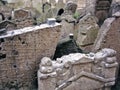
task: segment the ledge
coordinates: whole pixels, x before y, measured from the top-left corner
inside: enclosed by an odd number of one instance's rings
[[[42,24],[38,26],[26,27],[24,28],[11,31],[7,31],[6,34],[0,36],[0,38],[12,37],[13,36],[20,35],[21,34],[30,32],[35,31],[42,29],[54,27],[59,26],[61,26],[61,24],[57,23],[53,24],[55,25]]]

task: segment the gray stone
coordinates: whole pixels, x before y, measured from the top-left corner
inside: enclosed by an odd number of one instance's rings
[[[70,1],[66,3],[65,10],[65,14],[71,15],[74,14],[77,8],[77,4],[73,3],[75,2]]]
[[[108,48],[108,47],[113,49],[117,51],[118,52],[120,52],[120,47],[119,49],[120,45],[120,38],[119,40],[120,36],[119,38],[120,35],[119,25],[120,26],[119,20],[120,22],[120,17],[113,17],[106,19],[100,29],[98,33],[98,35],[93,46],[93,51],[96,52],[100,49],[103,48]],[[119,59],[120,55],[120,54],[117,53],[117,61],[120,62],[120,57]]]
[[[46,20],[48,18],[53,18],[53,13],[52,9],[49,9],[47,13],[46,14],[46,18],[45,16]]]
[[[17,90],[15,88],[11,88],[13,89],[9,89],[12,90]]]
[[[50,2],[52,6],[56,6],[56,0],[49,0],[49,2]]]
[[[63,8],[64,10],[65,4],[63,1],[64,0],[58,0],[57,4],[56,5],[57,8],[59,9]]]
[[[13,22],[9,20],[5,20],[1,22],[0,23],[0,29],[4,29],[5,28],[7,30],[14,30],[15,29],[17,25]]]
[[[115,83],[115,75],[118,64],[113,58],[114,57],[116,57],[116,51],[115,51],[112,49],[105,48],[91,56],[88,54],[84,54],[78,53],[66,55],[62,57],[57,59],[56,61],[52,61],[50,58],[44,57],[45,58],[41,59],[45,61],[44,65],[42,61],[40,64],[40,67],[38,71],[38,90],[74,90],[74,89],[77,90],[102,90],[102,89],[106,90],[110,90],[111,86],[113,86]],[[41,68],[47,69],[48,71],[50,70],[46,68],[48,67],[48,62],[49,60],[51,64],[52,62],[51,66],[53,69],[53,71],[49,73],[45,73],[47,74],[41,72]],[[109,58],[115,62],[108,63],[107,61],[106,63],[106,58]],[[105,64],[103,65],[101,67],[101,64]]]
[[[0,23],[2,20],[2,15],[0,15]]]
[[[119,14],[115,12],[119,12],[120,8],[120,2],[115,2],[111,4],[110,11],[110,15],[113,16],[116,14],[114,13]]]
[[[62,25],[61,34],[60,39],[65,39],[63,38],[69,37],[70,32],[71,33],[74,33],[74,23],[70,23],[64,20],[63,19],[61,23]]]
[[[81,19],[80,18],[78,29],[77,40],[77,44],[81,47],[88,46],[94,43],[95,39],[96,39],[99,27],[97,23],[97,20],[95,16],[92,16],[89,12],[88,14]]]
[[[42,10],[43,13],[47,13],[51,8],[51,4],[47,2],[45,3],[43,3]]]
[[[120,11],[115,13],[111,16],[116,17],[120,17]]]
[[[28,10],[20,9],[15,9],[14,12],[14,19],[22,20],[27,18],[30,17],[30,12]]]
[[[103,42],[106,35],[109,30],[110,30],[111,24],[115,19],[116,18],[108,18],[108,20],[107,18],[101,27],[98,33],[98,35],[96,39],[94,44],[93,51],[96,51],[100,49],[101,47],[101,43]]]
[[[1,84],[0,86],[0,90],[4,89],[3,88]]]
[[[3,13],[0,13],[0,22],[6,19],[5,18],[5,17]]]

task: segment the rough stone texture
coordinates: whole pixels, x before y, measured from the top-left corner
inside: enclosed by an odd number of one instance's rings
[[[51,8],[51,4],[47,2],[45,3],[43,3],[42,10],[43,8],[43,13],[47,13],[50,8]]]
[[[34,90],[33,87],[34,85],[35,87],[36,81],[35,83],[37,76],[36,78],[36,73],[38,69],[38,66],[40,62],[42,57],[47,56],[52,58],[54,54],[57,43],[60,35],[60,31],[61,27],[59,23],[58,25],[57,22],[55,25],[51,25],[43,24],[39,26],[28,27],[21,29],[10,31],[8,31],[6,35],[4,35],[0,36],[0,88],[3,88],[0,90],[15,90],[21,88],[23,88],[23,90]],[[9,89],[4,89],[7,88]]]
[[[108,17],[109,11],[111,4],[112,0],[96,0],[95,13],[95,14],[99,21],[98,20],[99,25],[102,25],[105,19]]]
[[[65,6],[65,14],[71,15],[75,13],[77,8],[77,4],[76,4],[72,1],[68,1]]]
[[[0,29],[3,29],[4,28],[8,30],[12,30],[16,29],[16,25],[17,26],[14,22],[7,20],[3,20],[5,21],[1,21],[0,24]]]
[[[79,9],[84,9],[82,8],[86,7],[86,2],[88,1],[84,0],[65,0],[66,2],[66,3],[70,1],[72,1],[77,4]],[[87,0],[89,1],[91,0]]]
[[[65,20],[62,20],[61,25],[62,23],[61,35],[60,39],[65,39],[63,38],[69,37],[69,34],[74,32],[74,23],[70,23]]]
[[[56,0],[49,0],[49,1],[52,5],[53,7],[56,6]]]
[[[16,9],[18,10],[14,10],[13,13],[12,18],[17,26],[17,29],[24,28],[25,27],[32,26],[34,22],[33,17],[31,15],[30,11],[22,9]]]
[[[114,85],[115,81],[115,75],[118,64],[116,61],[116,51],[109,49],[105,48],[107,49],[103,49],[95,54],[94,53],[88,54],[84,54],[78,53],[74,54],[70,54],[57,59],[56,61],[52,61],[50,58],[46,57],[42,58],[41,62],[39,66],[38,75],[38,90],[110,90],[111,86]]]
[[[5,20],[5,15],[4,17],[3,13],[0,13],[0,22],[4,20]]]
[[[56,7],[59,9],[64,8],[65,4],[63,1],[64,0],[58,0],[57,4],[56,2]]]
[[[4,17],[7,18],[10,16],[11,12],[11,8],[7,6],[0,6],[0,12],[3,13]]]
[[[17,25],[17,29],[20,29],[26,27],[33,26],[34,21],[33,18],[27,18],[23,20],[16,20],[15,23]]]
[[[119,30],[120,22],[120,17],[117,16],[119,16],[119,12],[116,12],[114,15],[114,17],[109,18],[105,20],[98,33],[98,35],[93,48],[93,51],[97,52],[99,49],[104,48],[111,48],[117,51],[117,60],[120,65],[120,28]],[[118,71],[117,75],[118,73],[116,83],[112,90],[119,90],[120,88],[120,71]]]
[[[110,17],[111,16],[120,10],[120,2],[115,2],[111,4],[109,15],[110,13]]]
[[[21,19],[19,20],[24,19],[25,19],[29,17],[30,17],[30,12],[26,10],[22,9],[18,9],[14,11],[14,17],[13,18],[18,20]]]
[[[85,48],[85,47],[93,44],[97,36],[97,34],[99,27],[97,24],[97,20],[95,16],[92,16],[89,12],[88,14],[81,19],[80,18],[78,30],[77,39],[76,41],[80,48]]]
[[[119,25],[120,19],[120,18],[117,18],[113,17],[111,18],[106,19],[104,23],[101,27],[101,28],[98,33],[98,35],[93,48],[93,51],[96,51],[102,48],[106,48],[104,47],[109,48],[111,48],[117,51],[118,52],[117,55],[117,61],[120,62],[119,56],[120,58],[120,52],[119,54],[120,50],[120,47],[119,49],[120,45],[120,34],[119,27],[120,23]]]
[[[5,20],[2,22],[1,23],[5,24],[0,27],[4,27],[4,28],[8,26],[8,24],[15,24],[14,27],[10,27],[9,25],[10,28],[8,29],[12,30],[13,28],[13,30],[22,28],[30,26],[33,26],[35,22],[35,19],[33,17],[35,16],[32,16],[33,13],[31,9],[28,10],[20,8],[20,9],[11,10],[10,18],[12,19],[9,20]],[[7,19],[6,17],[5,19]]]

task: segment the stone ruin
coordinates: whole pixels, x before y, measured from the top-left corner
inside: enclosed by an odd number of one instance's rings
[[[70,14],[68,15],[74,14],[77,8],[77,4],[73,3],[75,2],[70,1],[66,3],[65,9],[65,13]]]
[[[57,23],[56,23],[53,25],[43,24],[39,26],[26,27],[26,28],[19,29],[8,31],[6,31],[6,33],[1,35],[0,38],[0,90],[17,90],[15,89],[22,90],[33,90],[36,86],[37,72],[40,61],[41,58],[47,56],[52,58],[54,54],[57,43],[59,39],[60,33],[61,25]]]
[[[14,18],[12,19],[16,21],[15,22],[17,25],[17,29],[23,28],[24,27],[33,26],[34,20],[32,16],[31,17],[31,12],[27,10],[21,9],[15,9],[13,12],[12,18]]]
[[[77,37],[76,41],[80,48],[83,49],[83,50],[89,52],[87,51],[92,51],[90,49],[94,43],[97,36],[97,35],[99,28],[98,24],[97,23],[97,18],[89,13],[88,14],[84,16],[84,17],[79,20],[77,33],[75,34],[77,34],[76,37]]]
[[[97,37],[93,46],[93,51],[96,52],[101,49],[104,48],[109,48],[113,49],[117,51],[117,55],[116,55],[118,63],[120,64],[120,58],[119,60],[120,54],[120,47],[119,49],[120,45],[120,38],[119,40],[120,36],[120,32],[119,28],[120,24],[119,25],[120,19],[120,10],[119,12],[120,5],[119,3],[115,3],[115,2],[111,5],[110,14],[111,17],[107,18],[102,25],[99,31],[98,32],[98,33]],[[119,81],[120,75],[120,71],[118,71],[118,77],[116,81],[116,85],[114,86],[112,90],[119,90],[120,88],[120,84],[119,86],[120,80]]]
[[[19,29],[22,28],[26,27],[33,26],[35,21],[32,15],[31,16],[31,12],[27,10],[23,9],[14,9],[8,12],[9,13],[9,17],[5,15],[7,14],[5,12],[1,12],[0,16],[1,15],[0,25],[0,29],[6,28],[5,29],[10,31],[11,30]]]
[[[80,90],[78,89],[85,90],[110,90],[111,86],[113,86],[116,78],[115,75],[118,64],[117,65],[116,59],[119,63],[120,52],[119,45],[119,19],[120,13],[118,12],[119,8],[119,4],[115,8],[114,5],[116,3],[113,3],[113,9],[111,8],[110,16],[113,16],[105,20],[109,16],[108,14],[112,1],[110,0],[66,0],[59,0],[56,3],[55,0],[24,0],[17,2],[9,2],[7,7],[0,7],[1,12],[0,13],[0,52],[1,50],[0,57],[0,89],[11,90],[17,89],[24,90],[32,90],[37,82],[36,81],[37,77],[36,72],[38,71],[38,82],[39,90]],[[62,53],[58,59],[58,56],[55,57],[56,61],[50,60],[54,58],[55,54],[57,51],[57,43],[59,44],[63,40],[69,37],[70,32],[74,34],[74,39],[68,40],[70,44],[64,44],[67,42],[62,42],[61,48],[64,50],[58,50],[58,51]],[[55,23],[55,26],[43,24],[41,25],[39,24],[44,23],[48,20],[46,19],[51,17],[58,18],[58,22],[62,24],[62,27],[58,24]],[[11,9],[12,6],[19,2],[24,2],[23,7],[25,8],[16,9],[18,6]],[[87,53],[92,51],[92,48],[94,53],[86,54],[80,54],[82,53]],[[37,16],[36,14],[37,13],[31,10],[33,9],[39,12]],[[46,56],[51,58],[42,58]],[[104,48],[112,48],[110,49],[103,49]],[[70,53],[77,53],[68,55]],[[40,25],[38,26],[32,26],[34,25]],[[62,56],[66,54],[68,56]],[[97,51],[102,49],[100,52]],[[65,51],[65,54],[62,52]],[[39,65],[39,71],[38,69]]]
[[[118,52],[117,55],[118,63],[120,61],[119,56],[120,58],[119,50],[120,52],[119,46],[120,48],[120,42],[119,37],[120,39],[119,35],[120,37],[120,32],[119,27],[120,23],[119,25],[120,19],[120,12],[116,12],[116,13],[112,15],[112,17],[106,19],[101,27],[99,31],[93,47],[93,51],[96,52],[102,48],[106,48],[105,47],[113,49],[117,51]]]
[[[52,61],[50,58],[46,57],[45,57],[41,59],[41,63],[39,64],[38,77],[38,90],[110,90],[111,86],[115,84],[116,75],[115,77],[115,75],[118,64],[116,61],[116,51],[113,51],[115,50],[105,48],[100,51],[96,53],[84,54],[78,53],[74,54],[70,54],[57,59],[56,61]]]

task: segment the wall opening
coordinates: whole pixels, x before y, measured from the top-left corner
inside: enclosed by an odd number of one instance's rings
[[[6,54],[4,54],[0,53],[0,59],[5,59],[6,58]]]
[[[64,9],[62,8],[60,9],[59,10],[57,14],[57,16],[61,16],[64,12]]]

